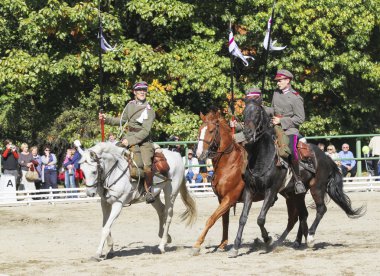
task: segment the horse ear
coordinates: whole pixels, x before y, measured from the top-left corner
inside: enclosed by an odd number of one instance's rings
[[[97,155],[94,151],[89,151],[90,153],[90,158],[93,160],[97,161],[99,159]]]
[[[206,121],[205,114],[204,116],[202,112],[200,112],[200,117],[204,123],[205,119]]]

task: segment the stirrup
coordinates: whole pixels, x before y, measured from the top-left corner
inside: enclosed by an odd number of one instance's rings
[[[299,194],[307,192],[306,191],[305,187],[302,181],[298,180],[297,182],[296,180],[295,187],[295,194]]]
[[[146,202],[147,203],[149,204],[154,202],[155,200],[155,198],[151,192],[146,192],[145,196]]]

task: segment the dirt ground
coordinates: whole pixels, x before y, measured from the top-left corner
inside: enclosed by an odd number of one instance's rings
[[[380,194],[375,192],[349,193],[354,207],[367,204],[367,212],[364,217],[354,220],[350,219],[331,201],[328,205],[328,210],[317,230],[314,248],[303,247],[295,251],[291,246],[291,242],[295,239],[296,229],[291,232],[284,246],[276,249],[272,252],[266,253],[256,221],[261,203],[254,203],[243,237],[243,245],[237,258],[229,259],[226,252],[213,252],[214,247],[218,244],[221,238],[221,220],[217,222],[208,234],[199,256],[190,256],[191,247],[200,233],[209,215],[217,207],[217,199],[213,197],[196,199],[198,210],[198,219],[192,228],[186,228],[178,216],[184,209],[181,199],[177,199],[174,217],[170,231],[173,241],[168,245],[166,254],[159,254],[157,247],[159,240],[157,236],[158,220],[154,209],[144,203],[125,208],[112,229],[116,253],[113,258],[99,262],[90,261],[90,257],[95,253],[100,237],[101,213],[100,203],[78,203],[13,207],[0,207],[0,274],[11,275],[188,275],[260,275],[264,274],[281,275],[380,275],[380,266],[377,259],[380,255],[379,223],[380,219]],[[285,229],[287,217],[284,199],[279,198],[274,207],[270,210],[266,224],[271,236],[275,238]],[[230,225],[230,248],[236,235],[242,204],[238,204],[236,217],[231,214]],[[309,226],[315,216],[315,210],[309,209]]]

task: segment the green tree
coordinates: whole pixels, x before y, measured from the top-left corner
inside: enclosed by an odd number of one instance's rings
[[[117,116],[131,96],[130,90],[134,82],[143,79],[150,84],[149,100],[158,114],[154,129],[154,140],[162,140],[173,134],[180,136],[181,140],[195,139],[200,121],[198,114],[212,104],[225,108],[229,92],[229,55],[227,47],[228,25],[232,22],[236,40],[244,53],[253,55],[256,60],[248,67],[244,67],[239,60],[235,61],[235,89],[238,99],[245,89],[253,85],[259,85],[263,76],[264,51],[261,45],[265,34],[266,24],[271,12],[272,2],[267,0],[211,1],[132,0],[128,1],[101,1],[104,36],[112,45],[116,44],[117,51],[103,53],[105,111]],[[3,0],[0,4],[0,66],[0,104],[1,138],[9,137],[19,141],[51,143],[58,139],[73,140],[79,137],[89,145],[100,139],[100,130],[97,118],[99,108],[98,21],[97,1],[51,0]],[[380,102],[378,97],[380,73],[379,58],[379,1],[297,0],[278,0],[276,7],[273,37],[287,47],[284,51],[271,53],[268,66],[264,98],[269,103],[275,86],[271,79],[277,69],[286,67],[296,75],[295,87],[305,99],[307,121],[301,129],[307,135],[316,135],[346,133],[372,133],[379,130],[380,115],[377,110]],[[107,131],[117,132],[117,128],[107,127]]]

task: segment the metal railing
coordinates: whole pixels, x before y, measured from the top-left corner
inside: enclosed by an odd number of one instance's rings
[[[101,200],[99,196],[92,197],[88,197],[85,192],[86,188],[60,188],[58,189],[25,190],[21,191],[7,192],[0,192],[0,206],[15,206],[43,204],[71,203],[76,202],[92,202]],[[380,192],[380,176],[376,177],[372,176],[366,177],[345,177],[343,180],[343,188],[345,192]],[[195,197],[215,197],[215,196],[210,183],[187,183],[186,185],[190,193]]]

